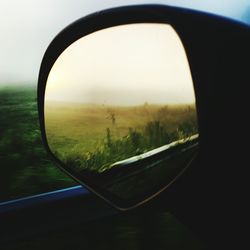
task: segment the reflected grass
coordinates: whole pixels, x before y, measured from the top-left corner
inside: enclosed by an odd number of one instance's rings
[[[109,169],[113,163],[137,155],[139,155],[153,149],[190,136],[198,132],[197,124],[195,104],[181,105],[155,105],[146,103],[136,106],[108,106],[96,104],[65,103],[59,102],[47,102],[46,107],[46,130],[48,142],[51,149],[61,161],[71,168],[78,171],[84,170],[101,173]]]

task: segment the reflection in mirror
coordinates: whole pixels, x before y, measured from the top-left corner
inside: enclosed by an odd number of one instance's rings
[[[68,168],[73,170],[79,180],[83,177],[104,188],[123,199],[135,199],[151,195],[171,182],[180,174],[194,156],[198,146],[198,133],[195,100],[193,85],[187,58],[181,41],[177,34],[170,25],[145,23],[124,25],[109,28],[95,32],[76,41],[61,54],[53,66],[48,77],[45,95],[45,127],[48,144],[51,150]]]

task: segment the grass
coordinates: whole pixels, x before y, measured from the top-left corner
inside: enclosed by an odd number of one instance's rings
[[[139,106],[126,106],[128,107],[94,105],[90,104],[73,104],[53,103],[46,117],[47,121],[47,132],[50,145],[67,164],[80,170],[85,169],[97,172],[105,171],[113,163],[144,152],[190,134],[196,133],[197,127],[195,107],[191,105],[151,105],[146,103]],[[43,147],[39,128],[35,86],[13,86],[9,87],[0,87],[0,160],[1,164],[0,187],[0,201],[40,193],[74,185],[74,181],[62,173],[51,161]]]
[[[196,107],[192,104],[186,105],[155,105],[146,103],[138,106],[108,106],[97,104],[64,103],[58,102],[48,102],[46,105],[46,127],[47,137],[51,150],[67,165],[78,171],[86,170],[99,173],[105,171],[111,167],[112,163],[140,154],[169,143],[189,136],[197,133]]]
[[[0,161],[1,165],[0,186],[0,201],[2,201],[24,196],[50,191],[59,188],[67,187],[76,184],[72,180],[65,175],[54,166],[44,149],[42,144],[38,120],[38,116],[36,100],[36,86],[16,86],[0,87],[0,88]]]

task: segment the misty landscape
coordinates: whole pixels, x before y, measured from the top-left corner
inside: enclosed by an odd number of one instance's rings
[[[101,173],[109,169],[112,164],[120,160],[143,153],[177,139],[197,133],[196,109],[194,105],[154,105],[146,102],[141,105],[131,106],[126,106],[91,104],[66,104],[57,102],[50,106],[46,114],[47,134],[50,147],[66,162],[78,170],[85,169]],[[0,87],[0,100],[1,104],[0,113],[1,120],[0,127],[1,139],[0,144],[1,156],[1,185],[0,200],[6,200],[11,198],[35,194],[59,188],[75,185],[74,181],[62,173],[54,164],[48,156],[43,146],[39,126],[36,99],[36,86],[14,86],[12,87]]]
[[[142,154],[148,151],[175,141],[189,137],[197,133],[197,127],[196,112],[194,104],[184,105],[170,105],[150,104],[146,102],[144,104],[135,106],[121,106],[93,104],[67,103],[57,102],[46,102],[45,117],[46,131],[48,143],[52,152],[56,154],[60,160],[72,168],[80,170],[84,169],[101,173],[111,167],[112,163],[126,159],[133,156]]]

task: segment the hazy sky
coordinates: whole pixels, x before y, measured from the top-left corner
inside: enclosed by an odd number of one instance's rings
[[[49,75],[46,90],[46,100],[77,102],[106,104],[127,105],[137,105],[145,102],[166,104],[193,103],[195,102],[193,86],[191,75],[185,52],[180,39],[175,31],[170,25],[162,24],[130,24],[109,28],[93,33],[78,40],[69,47],[62,53],[53,66]]]
[[[0,84],[11,83],[22,83],[31,82],[36,83],[41,60],[44,53],[47,47],[56,34],[66,26],[77,19],[87,14],[103,9],[117,6],[134,4],[149,3],[158,3],[195,8],[229,16],[234,18],[243,19],[243,15],[246,21],[249,16],[246,12],[250,4],[248,0],[169,0],[149,1],[147,0],[0,0]]]

